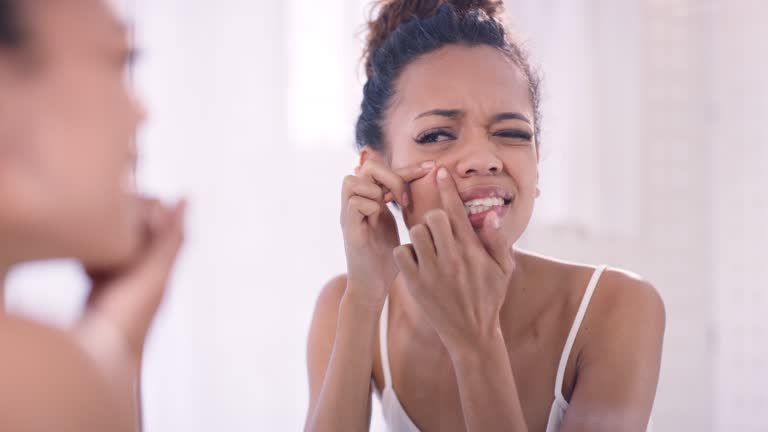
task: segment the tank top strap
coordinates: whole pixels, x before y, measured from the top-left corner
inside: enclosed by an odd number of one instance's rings
[[[598,282],[602,274],[608,266],[603,265],[595,269],[582,299],[562,352],[556,378],[555,397],[563,402],[565,402],[562,392],[565,372],[566,368],[575,339],[577,335]]]
[[[384,377],[384,388],[390,388],[392,384],[392,381],[390,368],[387,338],[388,334],[389,301],[389,297],[386,297],[379,323],[379,336],[381,361]]]

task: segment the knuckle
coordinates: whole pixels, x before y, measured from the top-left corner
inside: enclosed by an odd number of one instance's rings
[[[413,237],[420,237],[424,234],[424,230],[427,228],[422,224],[417,224],[411,228],[409,232],[412,238]]]
[[[356,182],[357,178],[357,177],[350,175],[348,175],[344,177],[342,184],[343,189],[347,190],[351,189]]]
[[[384,199],[385,195],[383,189],[377,185],[374,185],[375,191],[372,189],[376,197],[377,202],[378,201],[382,201]]]
[[[357,211],[363,207],[364,203],[362,199],[360,197],[356,196],[352,196],[349,200],[347,205],[347,209],[350,213],[351,212]]]
[[[367,173],[374,169],[378,168],[379,165],[377,161],[372,159],[368,159],[362,164],[361,168],[361,172],[363,172]]]
[[[431,225],[443,225],[447,223],[449,219],[447,214],[444,210],[440,209],[432,209],[425,214],[424,219]]]
[[[445,263],[445,267],[453,271],[461,267],[462,263],[462,258],[457,254],[449,251],[445,253],[444,260],[441,261]]]

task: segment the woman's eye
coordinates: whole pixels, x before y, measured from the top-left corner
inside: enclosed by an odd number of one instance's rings
[[[500,131],[495,134],[495,136],[506,138],[522,140],[527,141],[531,141],[533,137],[530,133],[525,131],[519,130],[503,130],[505,131]]]
[[[456,138],[448,132],[444,131],[436,130],[438,131],[430,131],[419,136],[415,141],[419,144],[424,144],[435,143],[452,139]]]

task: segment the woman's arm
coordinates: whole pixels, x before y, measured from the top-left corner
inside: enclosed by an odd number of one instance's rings
[[[486,342],[482,342],[461,352],[452,354],[452,362],[457,380],[465,423],[468,431],[527,431],[526,425],[507,349],[502,333],[498,331],[494,337]]]
[[[374,150],[366,149],[361,157],[362,165],[355,170],[356,175],[345,177],[342,187],[342,205],[340,217],[347,261],[347,274],[332,281],[323,289],[317,304],[310,332],[308,347],[308,367],[310,386],[310,402],[305,429],[312,431],[329,431],[338,432],[367,430],[370,417],[372,364],[376,327],[385,299],[397,273],[391,252],[399,243],[396,221],[386,205],[395,200],[402,207],[408,207],[407,184],[430,173],[435,163],[420,163],[392,170]]]
[[[308,344],[308,368],[310,388],[310,403],[305,427],[306,431],[332,431],[336,432],[368,430],[371,410],[371,383],[375,334],[381,308],[358,302],[347,295],[347,276],[341,276],[331,281],[323,290],[318,300],[311,326]]]
[[[593,313],[588,313],[582,328],[589,332],[577,362],[578,379],[561,428],[561,432],[646,431],[656,391],[659,374],[665,322],[665,312],[663,302],[657,292],[650,284],[617,272],[608,272],[603,277],[590,307]]]

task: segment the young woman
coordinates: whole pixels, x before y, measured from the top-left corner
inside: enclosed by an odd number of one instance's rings
[[[134,195],[131,177],[135,156],[133,136],[144,115],[124,83],[124,71],[131,52],[125,30],[104,0],[0,0],[0,299],[6,273],[17,264],[33,260],[68,257],[81,261],[93,280],[93,289],[81,320],[70,330],[59,330],[0,312],[0,430],[21,432],[44,431],[134,431],[139,428],[137,382],[145,336],[162,297],[169,273],[182,241],[183,204],[170,207]]]
[[[366,54],[367,78],[356,135],[362,158],[355,175],[344,179],[341,218],[349,272],[327,283],[318,300],[308,342],[310,402],[306,426],[311,431],[356,431],[368,429],[373,390],[379,395],[388,427],[393,431],[646,431],[658,380],[665,321],[664,305],[653,286],[633,274],[617,269],[571,263],[518,250],[514,245],[528,225],[538,191],[538,80],[501,19],[502,1],[381,0],[371,24]],[[393,216],[386,205],[396,202],[410,231],[411,244],[400,245]]]

